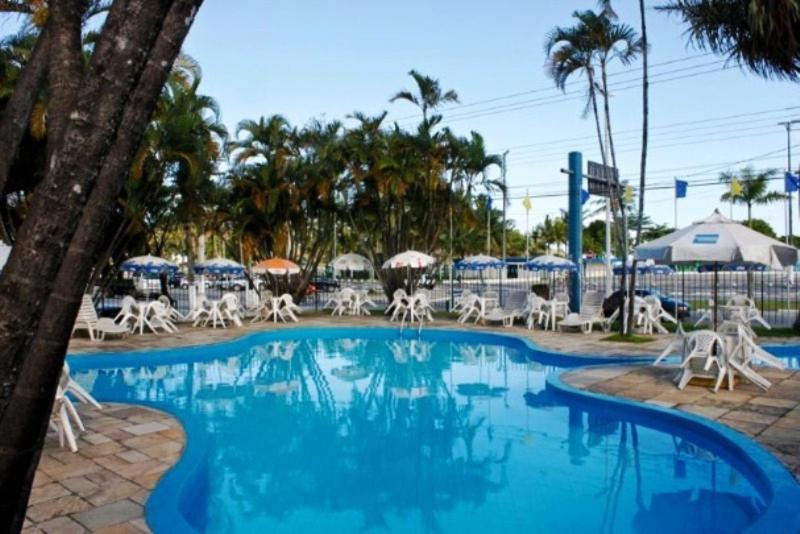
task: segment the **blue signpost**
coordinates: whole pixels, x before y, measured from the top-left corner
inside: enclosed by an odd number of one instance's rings
[[[583,165],[581,152],[570,152],[568,156],[569,172],[568,237],[569,259],[579,266],[570,279],[570,307],[573,312],[579,312],[581,305],[581,282],[582,270],[581,266],[582,252],[582,197]]]

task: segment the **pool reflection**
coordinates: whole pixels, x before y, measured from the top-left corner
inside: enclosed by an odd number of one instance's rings
[[[377,528],[398,532],[474,532],[487,530],[556,529],[564,531],[649,532],[668,525],[689,532],[739,531],[756,519],[764,506],[761,497],[735,467],[682,437],[614,417],[613,412],[575,405],[544,388],[546,376],[559,369],[529,359],[529,352],[507,346],[392,339],[309,339],[267,343],[205,361],[84,371],[79,378],[98,398],[126,402],[148,402],[202,422],[206,433],[205,494],[195,497],[194,528],[216,532],[313,531],[341,532]]]

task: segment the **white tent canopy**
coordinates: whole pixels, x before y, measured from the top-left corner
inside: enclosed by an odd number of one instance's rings
[[[635,249],[635,257],[640,260],[652,260],[658,263],[687,263],[696,262],[749,263],[760,264],[777,269],[796,264],[798,260],[798,249],[764,235],[725,217],[716,210],[707,218],[696,222],[686,228],[680,229],[653,241],[641,245]]]
[[[436,263],[436,261],[433,257],[418,251],[409,250],[394,256],[385,262],[382,266],[383,269],[416,268],[424,268]]]
[[[372,271],[372,265],[369,259],[364,256],[354,253],[348,253],[336,257],[330,264],[335,271]]]

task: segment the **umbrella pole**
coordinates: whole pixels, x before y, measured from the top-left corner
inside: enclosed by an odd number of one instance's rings
[[[714,287],[713,292],[713,299],[714,303],[713,312],[713,326],[715,331],[717,330],[718,318],[717,313],[718,315],[718,263],[714,261],[714,272],[713,283]]]

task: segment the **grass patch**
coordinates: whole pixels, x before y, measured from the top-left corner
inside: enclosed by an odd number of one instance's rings
[[[619,333],[616,333],[600,339],[602,341],[641,344],[642,344],[651,342],[655,340],[653,337],[642,335],[636,334],[632,334],[623,335]]]

